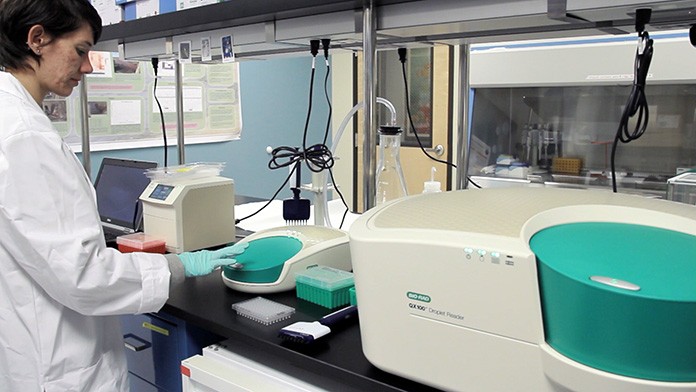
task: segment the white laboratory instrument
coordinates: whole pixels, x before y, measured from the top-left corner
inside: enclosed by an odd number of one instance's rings
[[[619,392],[696,391],[696,263],[696,208],[685,204],[601,191],[542,188],[498,188],[437,193],[408,197],[369,210],[351,226],[350,241],[363,347],[367,360],[383,370],[449,391],[568,391]]]
[[[215,175],[211,176],[188,176],[153,179],[140,197],[143,207],[144,233],[165,238],[167,251],[173,253],[196,250],[235,242],[234,195],[234,184],[232,179]]]
[[[299,225],[297,226],[283,226],[259,231],[245,238],[238,243],[249,243],[244,253],[235,257],[237,264],[224,267],[222,273],[223,282],[229,287],[239,291],[253,293],[270,293],[295,289],[295,273],[300,272],[311,266],[322,265],[347,271],[351,271],[351,260],[348,239],[348,232],[323,226]]]

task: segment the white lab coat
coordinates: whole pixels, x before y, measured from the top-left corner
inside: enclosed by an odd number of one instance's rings
[[[168,298],[170,271],[163,255],[140,253],[122,254],[105,246],[93,189],[78,160],[56,131],[43,111],[18,81],[10,73],[0,72],[0,392],[128,391],[127,372],[119,315],[158,311]]]

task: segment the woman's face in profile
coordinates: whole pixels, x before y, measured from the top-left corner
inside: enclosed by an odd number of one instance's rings
[[[58,38],[51,39],[47,44],[41,46],[41,62],[35,68],[37,78],[41,89],[46,92],[52,92],[61,96],[69,96],[81,80],[83,75],[93,72],[89,57],[89,52],[94,44],[92,30],[88,24],[83,24],[81,28]]]

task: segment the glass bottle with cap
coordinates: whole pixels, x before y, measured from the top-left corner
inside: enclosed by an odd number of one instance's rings
[[[379,130],[379,158],[377,166],[376,179],[376,190],[375,205],[379,205],[385,202],[399,198],[407,195],[405,180],[400,162],[401,128],[396,126],[381,126]]]

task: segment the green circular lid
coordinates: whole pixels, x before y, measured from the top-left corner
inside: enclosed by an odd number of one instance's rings
[[[696,301],[696,237],[685,233],[648,226],[630,224],[597,222],[587,222],[558,225],[543,230],[535,234],[530,241],[530,246],[540,261],[550,268],[565,276],[595,287],[647,298],[674,301]]]
[[[237,264],[233,266],[225,266],[223,270],[224,276],[228,279],[235,281],[247,283],[271,283],[277,281],[283,268],[285,262],[296,255],[302,248],[302,243],[298,238],[283,236],[274,236],[256,239],[249,241],[249,245],[242,254],[235,256]]]
[[[654,227],[630,224],[593,222],[558,225],[540,231],[531,238],[530,246],[536,255],[545,341],[553,348],[564,356],[591,367],[620,375],[648,380],[674,382],[696,382],[696,258],[696,236]]]

